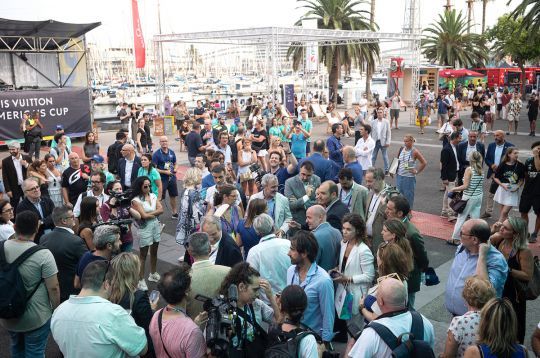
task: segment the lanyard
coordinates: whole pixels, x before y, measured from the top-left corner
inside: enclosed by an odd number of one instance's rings
[[[348,201],[346,203],[347,207],[350,207],[350,205],[352,198],[352,187],[347,194],[346,192],[345,201],[348,196]],[[340,199],[344,204],[345,202],[342,195],[343,193],[343,189],[341,189],[340,192]]]
[[[370,214],[377,208],[381,198],[381,195],[379,194],[374,194],[372,197],[368,207],[368,213]],[[376,196],[375,202],[373,202],[375,200],[373,200]],[[373,203],[373,205],[371,204]]]

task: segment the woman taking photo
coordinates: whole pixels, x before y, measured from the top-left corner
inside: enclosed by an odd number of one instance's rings
[[[61,184],[61,177],[62,173],[56,168],[56,162],[54,158],[51,154],[46,154],[44,158],[47,167],[46,171],[47,175],[48,191],[50,199],[51,199],[56,207],[63,205],[62,191]]]
[[[517,343],[517,318],[511,304],[507,299],[501,298],[493,298],[485,305],[480,314],[481,317],[477,336],[476,345],[472,345],[467,348],[464,355],[465,358],[527,358],[527,352],[525,347]]]
[[[91,197],[87,196],[82,199],[80,209],[80,215],[78,219],[79,225],[78,224],[77,235],[80,236],[84,241],[89,251],[93,251],[95,248],[93,241],[93,226],[99,222],[99,216],[98,218],[99,208],[99,200],[95,197]]]
[[[56,133],[53,140],[57,143],[57,147],[51,148],[50,153],[55,159],[55,166],[61,174],[69,165],[69,154],[72,152],[67,144],[67,136],[63,133]]]
[[[255,199],[250,200],[248,204],[246,218],[244,219],[240,219],[236,228],[237,235],[236,240],[239,247],[243,247],[244,259],[246,259],[250,249],[254,246],[259,243],[260,237],[255,231],[253,227],[253,221],[255,217],[261,214],[266,212],[267,208],[266,200],[262,199],[255,198]]]
[[[92,157],[95,155],[99,155],[99,143],[96,142],[94,132],[90,131],[88,131],[85,136],[85,142],[83,146],[82,160],[84,164],[90,166]]]
[[[134,209],[129,206],[129,203],[122,205],[115,196],[121,195],[123,191],[122,186],[120,181],[115,181],[108,183],[105,191],[108,196],[109,194],[109,199],[100,207],[100,214],[103,221],[106,222],[110,220],[120,220],[131,219],[140,220],[140,214]],[[133,245],[133,237],[131,229],[131,224],[127,224],[121,232],[121,237],[120,237],[122,244],[120,250],[122,252],[131,252]]]
[[[279,321],[279,310],[271,286],[269,282],[260,278],[260,273],[245,262],[240,262],[233,267],[224,279],[220,288],[219,293],[228,298],[229,287],[233,284],[237,286],[238,290],[238,298],[237,305],[240,312],[238,318],[241,322],[242,331],[234,333],[230,340],[229,347],[229,357],[233,358],[240,357],[263,357],[266,345],[262,337],[266,332],[260,332],[260,323],[265,322],[269,324]],[[261,300],[257,298],[260,289],[263,289],[270,302],[271,306],[269,306]]]
[[[140,262],[138,258],[135,254],[123,252],[113,258],[110,263],[113,272],[113,276],[110,282],[110,292],[109,301],[122,307],[132,316],[138,326],[144,329],[147,337],[148,345],[148,352],[145,356],[146,358],[155,357],[152,341],[149,332],[149,328],[152,317],[159,298],[155,301],[151,303],[148,296],[147,291],[143,291],[137,288],[138,278],[138,273],[140,270]]]
[[[244,215],[242,207],[236,206],[235,203],[238,199],[239,193],[236,187],[230,184],[225,184],[220,186],[214,197],[214,215],[219,216],[221,220],[223,231],[229,234],[236,242],[236,228],[240,220]],[[227,205],[227,207],[222,207],[223,205]]]
[[[255,183],[250,169],[248,168],[252,165],[257,163],[257,155],[256,151],[251,148],[252,141],[248,138],[243,138],[241,142],[242,142],[242,148],[238,155],[238,177],[245,195],[249,197],[255,193]]]
[[[201,200],[199,192],[202,180],[202,173],[200,169],[196,168],[189,168],[184,177],[184,189],[180,196],[179,217],[176,229],[176,242],[180,245],[185,245],[187,239],[190,235],[198,230],[200,219],[203,215],[202,213]]]
[[[133,209],[137,211],[141,217],[135,235],[139,242],[140,251],[139,256],[141,263],[139,278],[138,288],[142,290],[148,290],[144,277],[146,259],[148,252],[150,247],[150,272],[148,280],[154,282],[159,282],[160,276],[157,272],[157,254],[159,246],[160,236],[160,225],[157,217],[164,212],[161,203],[155,194],[151,192],[151,181],[147,176],[137,177],[132,187],[133,193],[131,204]]]
[[[338,277],[333,279],[336,283],[344,285],[347,290],[353,295],[353,302],[359,302],[362,297],[367,293],[375,276],[373,255],[365,242],[366,236],[366,228],[365,223],[361,216],[355,213],[347,213],[342,220],[342,229],[343,239],[341,243],[341,247],[339,259],[339,265],[337,269],[333,271],[339,273]],[[354,303],[352,311],[353,317],[350,319],[360,322],[363,317],[359,315],[358,306]]]
[[[519,202],[519,190],[523,184],[525,175],[525,165],[518,160],[519,150],[514,147],[510,147],[505,152],[495,173],[494,181],[498,184],[498,187],[493,200],[501,205],[499,222],[504,222],[508,216],[508,214],[512,208],[518,206]]]
[[[492,231],[495,231],[490,238],[491,243],[503,254],[507,261],[509,270],[503,291],[502,297],[507,298],[511,303],[516,315],[518,321],[517,332],[517,338],[520,343],[524,344],[526,317],[526,300],[523,289],[526,288],[529,282],[532,278],[534,261],[532,253],[528,246],[528,231],[526,221],[521,218],[514,217],[510,217],[502,223],[498,222],[493,225]]]
[[[149,178],[151,182],[152,192],[156,197],[161,198],[162,196],[162,183],[161,176],[155,167],[152,161],[152,156],[149,154],[143,154],[140,159],[141,161],[141,166],[138,170],[137,176],[140,177],[145,176]]]
[[[283,289],[278,306],[279,306],[282,318],[282,324],[271,326],[269,332],[269,338],[270,342],[281,342],[289,337],[292,331],[296,331],[298,335],[306,329],[300,322],[304,312],[307,307],[307,297],[303,289],[297,285],[289,285]],[[301,339],[297,350],[298,353],[297,358],[318,358],[318,348],[316,339],[313,334],[307,334]]]
[[[457,220],[453,230],[452,239],[447,240],[448,244],[456,246],[460,245],[460,233],[463,225],[467,218],[476,219],[480,218],[480,213],[483,195],[483,171],[482,167],[483,163],[483,157],[477,150],[470,153],[469,158],[470,166],[465,169],[463,180],[463,185],[455,187],[449,190],[451,192],[463,192],[462,200],[467,200],[465,208],[462,213],[458,213]]]
[[[10,201],[2,199],[0,202],[0,241],[4,241],[10,239],[15,233],[12,221],[14,217],[14,210],[10,203]]]
[[[47,177],[47,165],[45,161],[40,159],[37,159],[32,162],[28,168],[27,175],[28,178],[33,178],[37,180],[39,187],[40,185],[40,190],[43,196],[49,197],[48,188],[49,185]]]
[[[462,358],[468,346],[475,344],[475,338],[477,334],[480,321],[480,311],[489,300],[495,297],[496,293],[493,287],[489,281],[474,276],[470,276],[466,280],[463,288],[462,295],[467,305],[467,312],[461,316],[457,316],[453,318],[448,329],[446,343],[444,352],[439,358]]]

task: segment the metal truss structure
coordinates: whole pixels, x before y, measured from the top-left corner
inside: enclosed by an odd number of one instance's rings
[[[57,37],[53,36],[45,37],[21,36],[6,36],[0,35],[0,52],[22,52],[26,53],[49,52],[55,53],[60,52],[85,52],[85,47],[80,37]]]
[[[404,33],[387,33],[368,31],[333,30],[321,29],[311,29],[300,27],[262,27],[254,28],[186,33],[160,34],[153,37],[155,45],[156,56],[160,58],[161,48],[165,43],[215,44],[224,45],[239,45],[263,47],[266,53],[266,58],[269,63],[269,73],[268,80],[270,93],[275,93],[279,90],[278,79],[278,59],[280,47],[305,47],[316,42],[318,46],[333,46],[381,42],[407,42],[411,44],[410,48],[419,53],[412,56],[417,62],[408,65],[418,68],[419,64],[420,35],[416,32]],[[156,95],[159,99],[158,106],[163,97],[165,89],[165,80],[163,76],[163,59],[156,61],[158,78]]]

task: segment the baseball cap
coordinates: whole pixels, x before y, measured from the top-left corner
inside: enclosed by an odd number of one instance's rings
[[[96,162],[100,164],[101,164],[105,161],[104,160],[103,156],[99,155],[100,154],[96,154],[92,156],[91,160]]]
[[[64,126],[60,124],[58,125],[56,125],[56,130],[64,130]]]

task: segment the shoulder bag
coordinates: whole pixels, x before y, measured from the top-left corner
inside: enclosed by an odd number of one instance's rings
[[[450,203],[449,204],[450,208],[455,212],[459,214],[463,212],[467,204],[468,200],[469,199],[466,200],[462,199],[463,195],[463,192],[457,192],[453,197]],[[476,185],[473,191],[473,193],[474,193],[482,181],[479,181]],[[471,175],[471,180],[472,178],[472,173]]]

